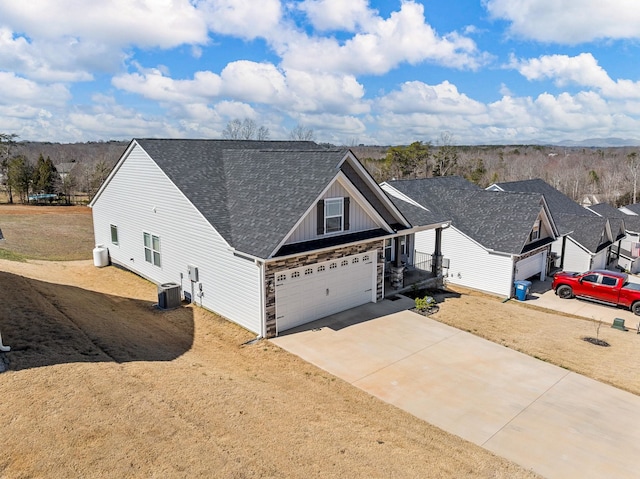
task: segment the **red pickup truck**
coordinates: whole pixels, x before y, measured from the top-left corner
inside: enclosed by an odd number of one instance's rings
[[[560,298],[566,299],[577,297],[607,304],[626,307],[636,315],[640,315],[640,284],[628,282],[628,274],[603,270],[594,270],[583,273],[567,272],[556,273],[553,280],[552,287]]]

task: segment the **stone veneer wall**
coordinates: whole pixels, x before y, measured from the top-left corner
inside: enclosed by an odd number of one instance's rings
[[[266,338],[275,337],[277,333],[276,324],[276,305],[275,282],[275,274],[282,271],[307,265],[341,258],[347,256],[363,253],[377,249],[377,275],[376,300],[379,301],[383,299],[384,274],[384,243],[380,240],[354,245],[347,247],[341,248],[315,253],[304,254],[294,257],[267,263],[265,274],[265,283],[266,331]]]

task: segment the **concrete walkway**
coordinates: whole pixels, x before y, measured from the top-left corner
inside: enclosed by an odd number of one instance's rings
[[[375,317],[376,305],[391,311],[411,307],[405,298],[395,302],[386,300],[378,305],[371,304],[326,318],[305,329],[273,339],[274,343],[361,389],[422,419],[549,478],[638,478],[640,468],[640,397],[557,367],[406,310],[361,322],[357,317]]]

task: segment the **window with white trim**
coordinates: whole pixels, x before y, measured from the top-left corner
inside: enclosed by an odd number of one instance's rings
[[[343,225],[344,205],[343,198],[333,198],[324,200],[325,212],[325,233],[343,232]]]
[[[160,238],[147,232],[143,233],[144,243],[144,247],[145,261],[159,267],[161,266],[160,243]]]
[[[540,220],[536,220],[536,221],[532,230],[530,234],[529,241],[535,241],[539,239],[540,239]]]
[[[116,225],[110,225],[111,243],[115,245],[119,245],[118,234],[118,229]]]

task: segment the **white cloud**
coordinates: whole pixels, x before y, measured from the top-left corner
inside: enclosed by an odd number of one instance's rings
[[[598,63],[591,53],[583,53],[573,57],[565,55],[546,55],[535,59],[521,60],[512,59],[511,66],[529,80],[538,80],[549,79],[554,81],[557,86],[561,87],[571,84],[598,90],[606,97],[615,98],[640,98],[640,82],[634,82],[630,80],[612,80],[608,74]]]
[[[207,43],[207,28],[202,13],[188,0],[138,0],[134,2],[127,0],[102,0],[98,2],[91,2],[72,0],[31,0],[27,2],[20,0],[7,0],[0,3],[0,17],[4,26],[11,26],[14,31],[27,32],[30,38],[55,40],[63,38],[75,38],[79,41],[91,41],[97,43],[122,46],[135,44],[139,46],[169,48],[188,43]]]
[[[485,112],[485,106],[481,103],[471,99],[458,91],[456,86],[447,81],[432,86],[418,81],[411,81],[403,83],[400,90],[391,93],[380,99],[380,106],[384,109],[399,114],[411,113],[450,114],[460,114],[473,115]]]
[[[512,35],[547,42],[563,43],[571,45],[601,39],[640,39],[640,11],[636,0],[563,0],[484,0],[484,5],[492,16],[510,22],[510,31]]]
[[[472,40],[454,33],[441,37],[425,21],[423,6],[413,1],[404,1],[399,11],[392,12],[388,19],[377,17],[367,24],[367,29],[358,33],[343,43],[333,38],[307,36],[302,34],[290,35],[276,42],[276,47],[283,59],[283,64],[285,68],[307,71],[323,70],[333,72],[343,72],[355,74],[383,74],[403,63],[417,64],[426,61],[461,69],[476,69],[488,60],[487,56],[478,52],[476,45]]]
[[[219,76],[207,71],[195,72],[193,80],[176,80],[164,75],[160,68],[142,70],[138,73],[123,74],[114,77],[111,82],[115,87],[128,92],[138,94],[146,98],[163,103],[192,103],[197,101],[206,102],[216,97],[220,92],[222,82]]]
[[[10,105],[15,104],[23,104],[35,107],[63,106],[71,97],[69,90],[63,85],[59,84],[45,85],[41,85],[33,81],[16,76],[14,73],[0,72],[0,104]]]
[[[367,0],[305,0],[297,7],[301,10],[305,11],[313,26],[319,30],[337,30],[353,32],[362,26],[371,24],[378,12],[369,8]]]
[[[270,37],[278,27],[282,14],[280,0],[197,0],[195,4],[206,20],[209,27],[217,33],[236,36],[247,39],[253,39],[259,37]]]

